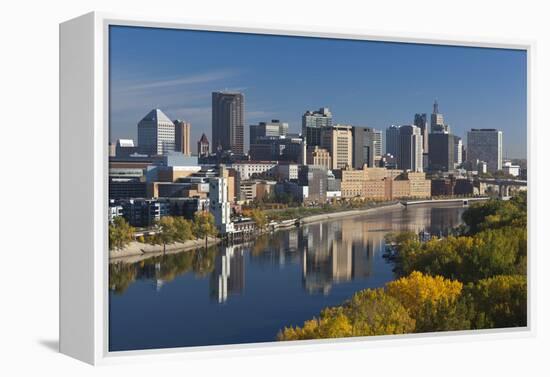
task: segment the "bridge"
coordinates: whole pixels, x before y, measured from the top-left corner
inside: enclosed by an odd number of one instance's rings
[[[481,201],[485,201],[491,199],[488,197],[470,197],[468,198],[461,198],[439,199],[416,200],[410,201],[401,201],[401,205],[402,204],[406,206],[415,205],[428,204],[451,203],[462,203],[463,205],[467,205],[471,202]]]
[[[506,178],[498,179],[500,178],[478,178],[479,182],[484,183],[488,186],[490,186],[498,188],[499,197],[508,197],[509,195],[510,187],[527,187],[527,180],[522,180]]]

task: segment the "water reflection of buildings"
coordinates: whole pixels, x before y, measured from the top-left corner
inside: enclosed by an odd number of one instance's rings
[[[346,219],[341,221],[314,224],[301,228],[300,239],[300,244],[302,251],[302,266],[304,287],[308,292],[328,294],[333,284],[349,281],[358,278],[365,278],[371,276],[373,271],[373,259],[383,246],[383,238],[384,232],[371,230],[372,224],[368,222],[358,221],[351,219]]]
[[[210,297],[221,303],[226,302],[229,295],[242,293],[244,289],[244,260],[243,249],[237,246],[228,246],[223,248],[216,257],[214,270],[211,274],[210,281]]]

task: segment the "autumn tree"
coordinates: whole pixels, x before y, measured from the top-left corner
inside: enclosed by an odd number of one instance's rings
[[[196,237],[200,239],[204,238],[206,242],[206,247],[208,247],[208,237],[213,237],[217,235],[217,229],[215,224],[215,220],[213,216],[210,212],[204,211],[199,211],[195,213],[193,224],[193,233]]]
[[[189,240],[194,238],[193,233],[193,227],[192,223],[188,220],[182,217],[174,217],[175,236],[175,240],[182,242]]]
[[[172,243],[172,242],[176,241],[177,237],[177,232],[176,221],[174,217],[168,216],[164,216],[166,217],[162,217],[156,222],[157,234],[156,236],[158,241],[163,245],[163,254],[166,250],[166,244]]]
[[[438,320],[444,319],[440,311],[450,314],[458,303],[462,290],[463,285],[460,281],[446,279],[440,276],[433,277],[416,271],[407,276],[386,284],[386,290],[387,294],[395,298],[402,304],[409,314],[416,322],[415,332],[435,331],[443,325]]]
[[[408,314],[405,308],[394,298],[386,294],[383,289],[367,289],[356,294],[342,306],[324,309],[319,318],[314,318],[305,322],[303,327],[292,327],[284,328],[278,335],[278,340],[291,340],[361,336],[365,336],[408,333],[414,330],[415,322]]]
[[[134,236],[135,229],[122,217],[115,217],[112,224],[109,224],[109,249],[118,249],[122,248],[126,245],[133,240]]]

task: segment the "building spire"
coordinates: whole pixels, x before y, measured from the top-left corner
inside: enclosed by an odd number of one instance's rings
[[[433,112],[434,114],[438,114],[439,112],[437,99],[435,99],[434,102],[433,108]]]

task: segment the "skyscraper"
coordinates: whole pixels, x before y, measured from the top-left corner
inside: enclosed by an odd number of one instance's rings
[[[433,113],[431,115],[431,120],[430,124],[431,128],[431,133],[450,133],[450,126],[445,124],[443,114],[439,113],[438,101],[434,101],[433,109]]]
[[[463,149],[463,143],[461,138],[457,136],[454,136],[454,150],[455,148],[454,155],[454,159],[455,167],[457,167],[461,165],[463,161],[463,157],[462,153]]]
[[[173,122],[159,109],[152,109],[138,124],[138,149],[139,153],[150,155],[160,155],[167,154],[175,150],[175,128]]]
[[[288,132],[288,123],[277,120],[273,120],[270,122],[261,122],[257,125],[250,125],[249,130],[250,130],[249,137],[249,143],[250,145],[254,144],[259,137],[280,136],[286,136]]]
[[[190,139],[190,135],[191,123],[181,120],[174,120],[175,132],[175,149],[177,152],[181,152],[185,155],[190,156],[191,154]]]
[[[321,146],[321,130],[326,127],[331,127],[333,119],[329,108],[321,108],[317,111],[307,111],[303,114],[302,119],[302,136],[306,141],[308,146]]]
[[[450,134],[440,133],[434,133],[429,135],[429,161],[428,168],[432,171],[452,171],[455,166],[455,136]]]
[[[397,159],[399,154],[400,136],[399,130],[400,126],[392,125],[386,129],[386,153],[391,155]]]
[[[382,155],[382,132],[373,128],[363,127],[352,127],[353,145],[352,166],[356,169],[362,169],[364,164],[366,164],[370,167],[376,167]]]
[[[231,210],[228,192],[228,180],[229,174],[224,165],[221,165],[219,169],[219,177],[214,177],[210,179],[209,191],[210,205],[210,210],[214,217],[216,226],[221,234],[233,232],[233,224],[231,221]]]
[[[398,165],[400,169],[416,172],[423,172],[422,143],[423,143],[420,128],[413,125],[404,125],[399,128],[399,152]]]
[[[230,150],[234,153],[240,155],[244,154],[244,94],[235,92],[212,92],[212,140],[213,148],[217,150],[219,146],[224,151]]]
[[[332,169],[341,169],[347,166],[352,166],[353,139],[352,135],[351,126],[341,125],[334,125],[336,126],[322,128],[321,139],[321,147],[328,150],[332,159]]]
[[[423,139],[423,153],[426,154],[429,152],[429,146],[428,137],[429,133],[427,116],[426,112],[421,114],[417,113],[414,118],[414,125],[420,128]]]
[[[471,129],[467,134],[467,159],[472,164],[477,164],[478,161],[483,161],[487,163],[487,170],[492,173],[502,169],[502,131],[495,129]]]

